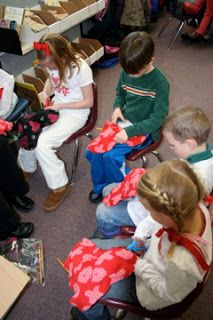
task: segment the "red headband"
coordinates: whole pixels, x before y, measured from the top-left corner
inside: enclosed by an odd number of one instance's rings
[[[47,43],[43,43],[35,42],[34,41],[33,46],[35,50],[43,51],[46,55],[46,56],[50,56],[51,54],[49,46]]]

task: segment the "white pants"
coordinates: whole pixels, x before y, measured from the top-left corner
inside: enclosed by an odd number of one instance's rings
[[[80,119],[68,113],[64,114],[60,112],[60,116],[58,120],[53,124],[48,127],[45,127],[39,137],[36,148],[33,150],[27,150],[20,148],[18,156],[18,160],[21,167],[23,171],[30,172],[34,172],[37,168],[37,159],[39,163],[49,188],[54,189],[60,188],[68,183],[68,179],[65,168],[64,162],[59,159],[56,154],[56,148],[59,148],[68,137],[82,127],[83,127],[86,122],[87,118]]]

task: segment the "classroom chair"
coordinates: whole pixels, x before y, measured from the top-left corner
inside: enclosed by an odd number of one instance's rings
[[[139,159],[139,157],[142,161],[142,166],[144,169],[147,165],[147,159],[145,155],[146,155],[149,153],[153,154],[158,160],[160,162],[162,162],[163,161],[161,156],[158,150],[157,150],[161,143],[162,143],[163,137],[162,131],[161,129],[159,138],[153,143],[147,147],[141,150],[131,152],[131,153],[127,155],[126,160],[131,161],[135,161]]]
[[[195,289],[180,302],[156,311],[150,311],[146,309],[139,304],[134,304],[118,299],[111,298],[101,299],[100,302],[104,305],[109,307],[113,307],[118,309],[113,319],[120,320],[124,319],[126,315],[130,312],[141,316],[144,320],[153,319],[157,320],[162,318],[163,320],[168,319],[179,318],[192,304],[199,296],[202,292],[206,285],[210,273],[211,267],[206,274],[204,279],[202,283],[198,283]]]

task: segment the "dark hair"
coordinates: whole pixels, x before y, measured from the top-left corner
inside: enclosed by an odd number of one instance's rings
[[[153,40],[150,35],[145,32],[132,32],[122,41],[119,54],[119,59],[121,66],[126,73],[131,74],[137,74],[141,70],[148,64],[149,64],[154,55],[155,45]]]

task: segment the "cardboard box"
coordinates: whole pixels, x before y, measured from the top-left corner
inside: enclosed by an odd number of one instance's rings
[[[57,20],[61,20],[68,16],[68,14],[64,9],[62,6],[58,7],[54,6],[49,6],[42,3],[41,4],[41,9],[46,12],[50,12],[54,15]]]
[[[23,290],[30,281],[30,277],[28,275],[6,259],[4,257],[0,256],[0,309],[0,319],[3,319],[6,315],[16,300],[22,292]]]
[[[100,42],[99,41],[95,39],[83,38],[76,38],[72,43],[73,47],[80,51],[82,50],[88,58],[86,59],[88,63],[89,64],[91,65],[92,64],[100,58],[104,53],[104,49]]]

